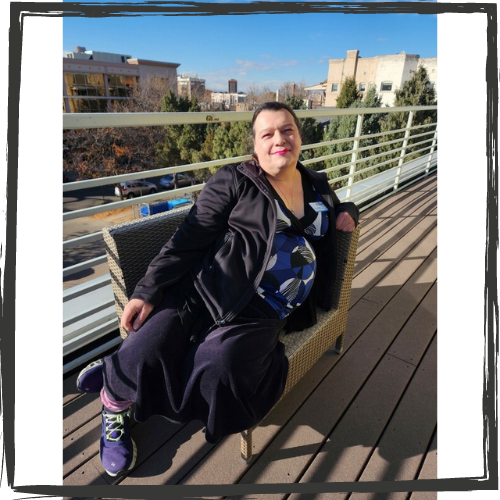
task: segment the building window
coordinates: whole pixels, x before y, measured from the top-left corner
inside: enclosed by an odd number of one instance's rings
[[[359,84],[359,91],[364,92],[366,89],[366,83],[363,83],[363,82]]]
[[[68,92],[68,95],[79,96],[99,96],[103,97],[106,95],[103,76],[99,74],[79,74],[65,73],[66,88]]]
[[[338,83],[334,83],[333,82],[331,91],[334,92],[338,92]]]
[[[382,82],[381,85],[381,91],[392,91],[392,82]]]
[[[70,99],[70,109],[72,113],[90,113],[95,112],[104,113],[108,111],[107,106],[107,99],[98,99],[82,98],[80,99]]]
[[[108,97],[117,99],[124,98],[130,98],[132,92],[136,85],[136,78],[131,76],[111,75],[107,75],[88,73],[64,73],[65,88],[67,93],[64,97],[68,99],[70,111],[74,113],[87,112],[108,112]],[[107,84],[109,92],[107,94],[105,82]]]
[[[116,75],[108,75],[107,79],[108,81],[109,92],[110,96],[115,97],[130,97],[134,83],[132,78],[126,76]]]

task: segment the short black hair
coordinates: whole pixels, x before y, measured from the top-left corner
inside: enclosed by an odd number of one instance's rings
[[[300,125],[299,120],[294,111],[288,104],[282,102],[274,101],[270,101],[262,104],[255,110],[253,116],[251,124],[252,132],[252,137],[255,138],[255,133],[254,124],[258,115],[263,111],[278,111],[283,109],[287,111],[291,114],[298,129],[300,136],[301,134],[301,129]]]

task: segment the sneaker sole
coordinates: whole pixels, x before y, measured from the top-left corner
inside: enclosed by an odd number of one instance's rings
[[[84,393],[91,392],[100,392],[98,391],[90,391],[84,390],[81,386],[81,380],[85,374],[96,366],[102,366],[103,362],[102,363],[102,358],[91,363],[85,368],[80,372],[76,382],[77,390]]]
[[[137,458],[137,448],[134,440],[131,438],[132,443],[133,447],[133,456],[131,464],[128,469],[124,469],[115,473],[109,472],[108,470],[104,469],[109,476],[114,477],[119,476],[131,471],[135,466]]]

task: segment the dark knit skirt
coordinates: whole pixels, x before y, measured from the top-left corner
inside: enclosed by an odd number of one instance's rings
[[[282,395],[288,370],[288,361],[284,352],[284,346],[277,338],[284,324],[264,301],[256,296],[232,322],[222,327],[215,326],[208,311],[190,283],[185,282],[165,293],[163,300],[153,311],[141,328],[124,339],[117,351],[104,359],[104,385],[108,394],[117,401],[131,401],[135,403],[134,418],[141,423],[153,415],[160,415],[174,422],[202,421],[206,427],[205,436],[207,441],[212,443],[227,435],[245,430],[259,423]]]

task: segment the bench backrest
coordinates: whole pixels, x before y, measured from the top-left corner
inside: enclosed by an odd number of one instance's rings
[[[137,283],[145,274],[149,264],[174,233],[189,211],[191,207],[185,207],[152,216],[123,223],[111,227],[103,228],[103,233],[118,317],[121,318],[125,306]],[[353,234],[337,231],[337,276],[334,288],[334,308],[339,307],[341,292],[351,241]],[[120,333],[123,338],[127,337],[127,332],[120,327]],[[354,236],[357,242],[357,232]]]

